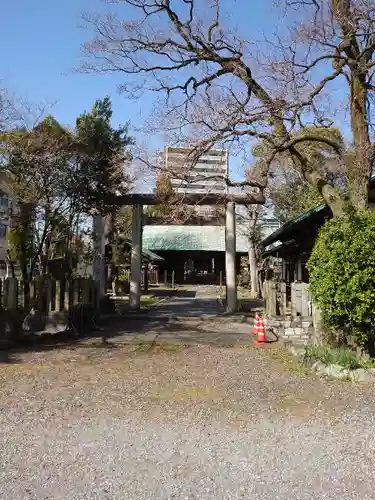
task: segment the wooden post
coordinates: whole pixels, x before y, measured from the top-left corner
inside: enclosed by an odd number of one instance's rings
[[[147,293],[148,291],[149,285],[148,268],[147,264],[146,263],[144,270],[144,280],[143,278],[144,292]]]
[[[264,280],[263,285],[263,296],[265,308],[265,313],[267,317],[268,315],[268,280]]]
[[[70,293],[70,284],[69,280],[66,280],[65,283],[64,302],[64,309],[68,311],[69,311],[71,303],[70,298],[71,294]]]
[[[35,279],[31,279],[33,280],[30,283],[30,303],[34,303],[35,305],[36,290],[35,292],[36,288]]]
[[[296,307],[296,296],[295,287],[296,283],[292,281],[291,286],[291,313],[293,318],[295,318],[297,314]]]
[[[81,280],[82,286],[82,300],[83,304],[89,304],[90,302],[90,280],[86,278],[86,279]]]
[[[276,283],[272,281],[270,281],[270,292],[269,296],[270,310],[270,316],[274,318],[277,314],[277,294]]]
[[[3,308],[4,306],[4,278],[0,278],[0,304]]]
[[[302,281],[302,263],[300,259],[298,259],[297,264],[297,279],[298,281]]]
[[[223,272],[224,271],[220,270],[219,279],[219,284],[221,288],[223,285]]]
[[[286,284],[285,282],[281,282],[280,285],[281,301],[280,308],[280,312],[282,316],[286,316],[287,310],[287,305],[286,288]]]
[[[175,287],[175,270],[173,270],[172,273],[172,289],[176,288]]]
[[[45,287],[46,301],[46,311],[44,311],[48,314],[51,310],[52,294],[52,282],[50,278],[47,278]]]
[[[167,287],[168,283],[168,271],[166,270],[164,270],[164,286]]]
[[[55,310],[56,312],[60,312],[61,308],[61,285],[60,281],[56,280],[55,283]]]
[[[7,309],[17,309],[17,288],[18,282],[16,278],[7,278],[6,283],[7,281]]]
[[[79,290],[80,280],[78,279],[74,279],[73,282],[73,306],[77,305],[79,302]]]
[[[6,309],[8,308],[8,304],[9,286],[9,278],[4,278],[2,284],[2,306]]]
[[[91,303],[93,307],[94,308],[95,308],[97,303],[96,296],[95,282],[92,280],[90,280],[90,291]]]
[[[23,308],[25,305],[25,299],[24,294],[23,283],[21,279],[17,279],[17,286],[18,298],[17,303],[19,307]]]

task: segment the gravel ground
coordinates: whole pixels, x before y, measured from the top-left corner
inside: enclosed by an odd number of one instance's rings
[[[353,385],[346,382],[320,380],[300,372],[282,349],[272,346],[264,350],[206,347],[173,347],[127,346],[115,348],[84,346],[20,355],[13,363],[0,365],[0,385],[1,389],[0,418],[1,453],[0,460],[0,499],[64,499],[159,500],[208,499],[284,499],[373,499],[375,487],[374,389],[371,385]]]

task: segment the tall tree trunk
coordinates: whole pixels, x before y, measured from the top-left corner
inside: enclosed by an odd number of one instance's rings
[[[315,168],[308,159],[295,148],[291,148],[291,151],[294,162],[300,166],[300,170],[304,178],[314,189],[318,191],[331,210],[334,217],[338,217],[344,215],[345,211],[345,200],[342,194],[322,176],[318,168]]]
[[[258,269],[258,265],[256,251],[254,242],[250,237],[249,241],[249,245],[248,256],[250,272],[251,290],[251,298],[255,298],[259,297],[259,290]]]
[[[251,297],[255,298],[259,297],[258,267],[258,261],[256,249],[256,240],[255,242],[257,225],[259,213],[259,206],[247,206],[248,218],[248,258],[250,275],[251,293]]]
[[[105,219],[104,226],[105,236],[106,242],[112,246],[112,251],[116,241],[115,229],[116,221],[116,213],[110,213]],[[113,255],[110,262],[108,262],[107,269],[107,274],[106,278],[107,282],[107,287],[112,288],[112,284],[116,276],[116,266],[113,260]]]
[[[368,207],[368,199],[369,183],[372,171],[372,167],[374,159],[373,154],[373,150],[369,136],[369,132],[367,110],[367,97],[366,80],[365,75],[360,74],[353,77],[351,85],[351,100],[350,104],[351,122],[355,154],[354,162],[350,166],[348,173],[349,189],[351,202],[355,209],[360,210]]]

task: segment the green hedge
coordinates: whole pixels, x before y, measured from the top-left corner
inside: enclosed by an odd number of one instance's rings
[[[308,264],[308,268],[310,275],[310,289],[314,300],[321,310],[324,323],[328,326],[343,330],[348,334],[353,335],[358,345],[367,346],[373,335],[375,323],[375,216],[368,210],[357,214],[333,219],[325,224],[321,229]]]

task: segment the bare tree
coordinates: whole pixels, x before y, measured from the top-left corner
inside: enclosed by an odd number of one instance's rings
[[[47,101],[41,102],[29,102],[21,97],[11,92],[4,80],[0,79],[0,134],[1,134],[12,129],[19,128],[30,130],[30,131],[46,116],[56,103]],[[2,140],[4,136],[0,135],[0,140]]]
[[[0,131],[6,130],[8,128],[12,127],[19,118],[19,114],[15,108],[14,101],[12,97],[9,93],[5,86],[0,80]]]
[[[343,113],[339,113],[340,108],[349,114],[352,143],[348,151],[341,149],[339,157],[345,168],[351,201],[355,208],[367,207],[369,181],[375,156],[375,148],[372,132],[373,125],[371,120],[373,100],[372,92],[375,88],[373,82],[375,63],[374,57],[375,43],[374,25],[375,5],[374,0],[285,0],[286,7],[290,9],[299,9],[302,14],[299,26],[291,28],[288,43],[280,41],[278,48],[274,47],[280,58],[270,67],[277,70],[276,76],[281,84],[287,87],[296,100],[296,105],[292,118],[302,130],[306,128],[306,122],[313,120],[314,124],[328,127],[345,119]],[[335,92],[337,101],[337,117],[331,102]]]
[[[251,44],[237,35],[236,31],[224,25],[224,4],[217,0],[208,3],[197,0],[114,0],[110,2],[126,8],[126,18],[112,13],[102,16],[84,16],[96,37],[85,45],[85,61],[81,70],[92,72],[119,72],[127,75],[122,90],[135,95],[143,91],[163,92],[165,99],[162,110],[165,124],[179,138],[185,128],[191,135],[197,157],[217,143],[255,138],[263,140],[269,147],[267,158],[252,171],[251,178],[238,183],[227,179],[228,184],[265,188],[271,163],[278,154],[287,153],[304,177],[321,195],[336,216],[344,212],[344,197],[329,180],[322,176],[317,159],[306,150],[305,144],[314,142],[324,145],[329,156],[334,156],[341,161],[347,154],[340,134],[332,133],[330,127],[334,122],[333,110],[326,105],[326,95],[332,82],[338,82],[342,90],[340,97],[349,108],[354,151],[348,178],[352,202],[357,209],[366,206],[368,185],[375,150],[371,136],[370,115],[375,43],[373,28],[374,0],[285,0],[286,14],[300,21],[297,28],[292,25],[288,37],[269,40],[270,49],[261,56],[251,49]],[[132,7],[135,17],[128,19]]]

